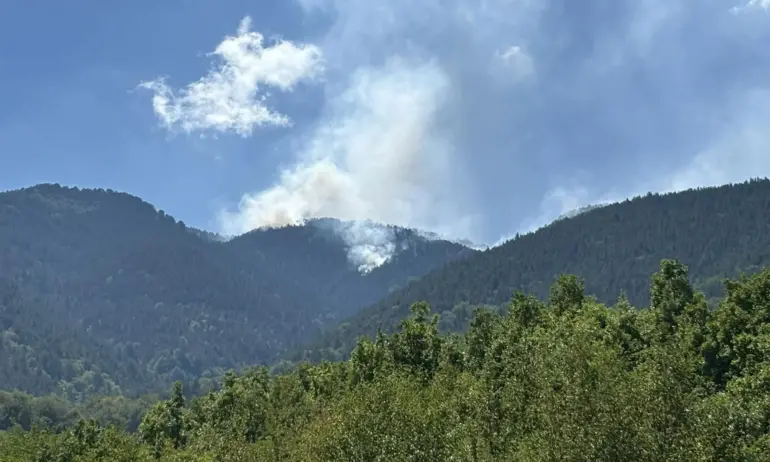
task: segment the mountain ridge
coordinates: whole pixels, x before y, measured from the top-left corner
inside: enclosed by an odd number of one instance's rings
[[[447,241],[426,239],[420,231],[392,227],[403,251],[383,265],[363,273],[350,262],[345,239],[325,226],[310,224],[255,230],[227,241],[188,226],[137,197],[108,190],[68,188],[49,184],[0,194],[0,346],[15,359],[0,366],[0,374],[10,386],[38,393],[57,392],[77,401],[99,393],[133,393],[164,388],[173,379],[190,383],[192,392],[209,389],[226,369],[256,364],[274,364],[282,358],[338,359],[345,356],[359,335],[373,334],[377,329],[391,330],[406,316],[413,301],[428,301],[440,315],[443,330],[463,330],[475,306],[504,307],[516,289],[545,299],[552,282],[562,271],[585,278],[586,289],[601,301],[613,301],[624,291],[635,305],[644,306],[650,277],[663,258],[679,258],[690,267],[694,282],[712,298],[720,296],[721,278],[758,270],[770,260],[770,182],[766,179],[670,194],[649,194],[579,213],[485,251],[478,251]]]

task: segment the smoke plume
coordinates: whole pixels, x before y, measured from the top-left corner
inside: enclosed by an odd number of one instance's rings
[[[237,234],[261,227],[276,227],[300,223],[310,218],[331,217],[355,222],[338,229],[348,245],[351,262],[363,270],[370,270],[388,260],[396,250],[392,233],[385,228],[376,226],[376,222],[436,230],[454,219],[461,228],[471,221],[459,219],[463,214],[452,200],[452,179],[458,176],[453,169],[453,150],[448,137],[437,125],[437,116],[446,100],[451,84],[437,63],[429,62],[416,65],[395,57],[380,67],[363,68],[354,73],[346,90],[333,99],[328,108],[329,113],[317,127],[295,165],[282,171],[278,181],[265,191],[244,195],[236,211],[223,213],[221,220],[225,233]]]

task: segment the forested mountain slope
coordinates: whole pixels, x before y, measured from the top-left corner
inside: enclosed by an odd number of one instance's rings
[[[425,240],[413,231],[397,229],[402,250],[391,261],[364,275],[346,260],[347,247],[340,237],[312,224],[250,233],[226,242],[214,235],[194,230],[138,198],[124,193],[44,185],[0,194],[0,352],[7,361],[0,361],[3,388],[19,388],[32,392],[60,391],[77,400],[87,394],[144,391],[180,378],[195,386],[197,378],[217,375],[227,368],[269,362],[329,322],[335,322],[386,295],[389,291],[449,261],[473,251],[455,243]]]
[[[502,245],[445,266],[357,314],[307,348],[311,358],[338,358],[350,351],[358,335],[374,333],[377,328],[390,330],[409,313],[409,306],[415,301],[427,301],[446,318],[467,318],[467,306],[462,303],[498,305],[507,301],[514,291],[522,291],[543,298],[559,273],[574,274],[585,279],[586,290],[603,302],[613,302],[623,290],[635,306],[648,306],[648,280],[662,258],[678,258],[689,267],[694,284],[712,298],[721,294],[721,279],[742,272],[756,272],[761,266],[770,264],[770,181],[763,179],[743,183],[667,194],[650,194],[603,207],[593,208],[574,216],[562,218],[535,232],[519,236]]]
[[[445,240],[430,240],[423,238],[423,234],[409,229],[390,226],[383,227],[398,244],[398,252],[388,263],[363,274],[353,269],[349,262],[346,248],[339,243],[340,237],[334,231],[334,225],[339,222],[332,219],[310,220],[307,225],[286,227],[277,232],[273,229],[258,229],[235,238],[226,245],[241,259],[240,265],[246,268],[253,266],[270,268],[272,274],[283,280],[293,281],[305,290],[311,292],[312,297],[324,301],[333,307],[333,315],[339,319],[383,298],[387,294],[403,287],[408,282],[451,260],[475,253],[475,251]]]

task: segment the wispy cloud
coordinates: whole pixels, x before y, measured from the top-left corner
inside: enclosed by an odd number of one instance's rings
[[[322,53],[318,47],[311,45],[297,45],[289,41],[281,40],[270,46],[265,46],[263,35],[250,29],[252,19],[244,17],[235,36],[227,36],[210,55],[218,59],[218,65],[205,76],[178,91],[174,91],[163,78],[141,83],[140,87],[153,91],[153,108],[161,123],[168,129],[179,127],[186,133],[214,131],[222,133],[233,132],[243,136],[249,136],[255,127],[266,125],[285,126],[290,124],[289,117],[268,107],[266,87],[290,92],[298,82],[315,78],[322,70]]]
[[[770,0],[748,0],[748,2],[737,6],[733,7],[732,11],[738,13],[754,9],[759,9],[770,10]]]
[[[533,58],[519,45],[513,45],[506,48],[497,50],[493,55],[492,60],[492,72],[498,75],[500,79],[509,83],[518,83],[534,77],[535,69]]]

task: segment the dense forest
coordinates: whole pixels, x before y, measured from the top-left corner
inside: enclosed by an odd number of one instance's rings
[[[522,291],[543,299],[547,297],[550,286],[562,272],[577,275],[585,281],[586,289],[604,303],[611,303],[622,291],[635,306],[646,306],[650,302],[647,281],[663,258],[676,258],[688,265],[694,285],[705,293],[712,306],[723,295],[721,279],[755,272],[770,262],[770,180],[758,179],[743,183],[665,194],[651,194],[600,207],[589,207],[576,214],[570,214],[532,233],[517,236],[502,245],[446,265],[356,314],[338,327],[326,331],[322,337],[290,356],[292,361],[325,359],[338,360],[347,356],[360,335],[374,336],[378,328],[390,333],[408,314],[412,303],[426,300],[442,318],[442,328],[459,332],[467,327],[473,304],[484,304],[497,309],[506,302],[514,291]]]
[[[325,325],[337,325],[341,320],[444,263],[475,252],[459,244],[428,238],[412,230],[390,227],[399,251],[389,262],[364,274],[348,261],[348,246],[329,226],[342,223],[323,219],[300,226],[255,231],[230,240],[191,228],[136,197],[108,190],[92,190],[46,185],[0,193],[0,388],[21,390],[36,394],[52,393],[83,403],[90,395],[133,395],[166,389],[175,380],[184,380],[193,394],[210,388],[227,369],[257,364],[270,364],[285,351],[297,347]]]
[[[361,337],[347,362],[303,364],[292,372],[272,377],[263,366],[225,375],[221,388],[196,398],[185,398],[183,383],[175,383],[168,398],[151,406],[133,433],[86,418],[64,430],[16,427],[0,435],[0,462],[35,461],[323,461],[557,461],[763,461],[770,457],[770,270],[724,282],[725,297],[711,310],[704,295],[692,287],[687,267],[675,260],[663,260],[648,284],[650,308],[636,309],[623,294],[610,307],[587,295],[581,278],[561,274],[550,288],[546,302],[517,291],[502,314],[478,309],[464,335],[441,333],[427,303],[413,303],[410,315],[393,334],[380,333],[372,340]]]

